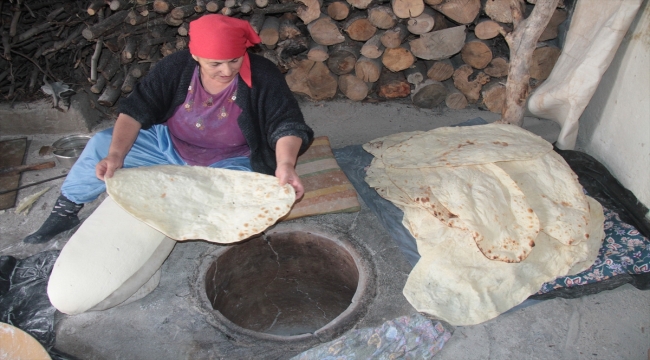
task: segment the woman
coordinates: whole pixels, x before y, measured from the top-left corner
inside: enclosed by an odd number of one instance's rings
[[[303,195],[304,188],[294,168],[298,154],[306,150],[313,137],[313,131],[306,125],[298,104],[277,67],[271,62],[259,56],[246,53],[248,48],[260,43],[260,39],[246,21],[211,13],[191,22],[189,30],[189,51],[180,51],[164,58],[136,85],[132,93],[119,103],[119,114],[114,127],[96,134],[90,141],[63,183],[61,193],[51,213],[39,230],[24,239],[25,243],[45,243],[60,233],[76,226],[79,222],[77,215],[83,204],[94,200],[105,191],[104,179],[112,176],[116,169],[163,164],[194,165],[258,172],[276,176],[281,186],[288,183],[294,187],[297,199]]]

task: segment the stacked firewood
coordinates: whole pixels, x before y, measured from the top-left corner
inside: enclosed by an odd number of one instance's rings
[[[248,20],[263,41],[254,50],[274,62],[285,75],[291,90],[317,100],[329,99],[339,95],[357,101],[373,97],[392,99],[410,97],[417,106],[429,108],[444,104],[451,109],[461,109],[471,104],[481,104],[491,111],[501,112],[505,96],[505,83],[508,72],[509,50],[503,37],[512,27],[511,0],[338,0],[142,0],[40,1],[15,0],[2,2],[2,35],[3,55],[0,61],[0,89],[5,99],[14,99],[19,95],[36,91],[47,81],[73,81],[97,95],[99,104],[110,107],[131,91],[135,83],[163,57],[187,47],[189,22],[208,13],[216,13]],[[567,15],[561,0],[535,51],[530,71],[532,86],[548,76],[561,51],[553,40],[557,37],[559,25]],[[519,4],[529,13],[536,0],[529,0],[529,4]],[[80,73],[82,81],[70,80],[71,72]]]

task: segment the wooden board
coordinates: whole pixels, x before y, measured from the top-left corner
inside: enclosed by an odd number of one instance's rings
[[[21,165],[25,156],[27,145],[27,138],[20,138],[16,139],[6,140],[0,142],[0,168]],[[20,179],[20,173],[11,175],[0,176],[0,191],[10,190],[18,187]],[[15,205],[17,191],[12,192],[0,195],[0,210],[11,208]]]

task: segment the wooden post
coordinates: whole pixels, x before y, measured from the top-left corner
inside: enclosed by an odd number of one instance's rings
[[[504,36],[510,48],[510,65],[506,87],[506,99],[500,122],[514,124],[519,126],[523,124],[526,103],[529,93],[530,68],[533,54],[539,37],[546,27],[558,3],[558,0],[538,0],[532,12],[528,18],[524,19],[519,0],[511,0],[511,8],[513,12],[513,31]]]

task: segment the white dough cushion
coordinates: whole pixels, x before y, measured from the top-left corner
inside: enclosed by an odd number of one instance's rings
[[[61,252],[52,270],[47,290],[50,301],[55,308],[64,313],[71,315],[82,313],[96,306],[120,288],[147,264],[151,265],[150,259],[155,258],[158,266],[146,266],[154,269],[148,277],[144,276],[142,281],[143,285],[154,273],[167,256],[160,256],[161,251],[168,255],[172,248],[174,242],[158,231],[137,219],[116,204],[111,198],[107,197],[100,205],[83,223],[70,239]],[[140,286],[132,286],[134,293]],[[165,246],[165,241],[171,242],[171,246]],[[124,300],[132,294],[123,294]]]

